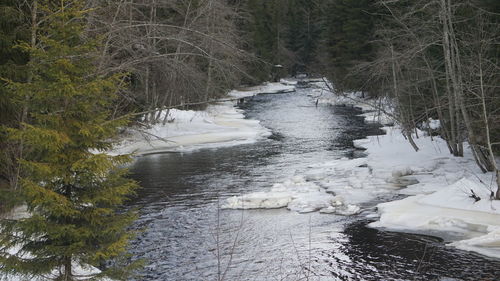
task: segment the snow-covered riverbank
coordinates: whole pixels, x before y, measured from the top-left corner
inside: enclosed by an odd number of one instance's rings
[[[370,212],[369,216],[378,220],[369,226],[407,232],[425,233],[444,237],[450,246],[477,252],[488,256],[500,258],[500,201],[490,200],[491,192],[497,190],[491,173],[483,174],[476,165],[467,144],[464,158],[454,157],[449,153],[445,142],[438,137],[431,138],[421,131],[414,137],[420,151],[416,152],[404,137],[397,126],[383,128],[387,135],[370,137],[355,141],[355,146],[366,149],[367,157],[358,159],[339,159],[312,165],[306,174],[298,174],[284,182],[276,183],[268,190],[229,198],[223,207],[236,209],[277,208],[286,207],[292,211],[332,213],[347,215],[361,212],[360,203],[371,201],[383,194],[394,193],[409,195],[406,199],[378,204],[378,216]],[[336,96],[317,82],[318,89],[310,96],[318,103],[341,105],[350,105],[362,108],[367,122],[395,123],[390,116],[390,107],[387,114],[380,114],[381,105],[385,106],[389,103],[362,99],[360,93],[351,93],[344,96]],[[473,194],[481,200],[473,199]]]
[[[467,250],[475,251],[485,255],[500,258],[500,201],[490,200],[491,191],[496,190],[492,174],[483,174],[476,165],[470,150],[466,150],[465,158],[451,157],[444,141],[438,138],[422,137],[415,140],[421,151],[415,152],[397,128],[385,128],[387,135],[357,141],[356,145],[367,149],[367,164],[372,170],[373,175],[383,178],[388,182],[400,182],[415,183],[397,192],[411,196],[401,200],[381,204],[377,206],[380,219],[369,226],[402,231],[425,233],[441,236],[450,241],[452,246]],[[473,198],[473,194],[479,197],[479,201]]]
[[[204,111],[172,109],[168,112],[168,122],[164,125],[160,123],[146,129],[140,129],[134,128],[127,130],[119,144],[109,153],[114,154],[126,154],[133,153],[137,155],[173,151],[187,151],[202,148],[228,146],[254,142],[263,137],[268,137],[271,133],[256,120],[245,119],[243,111],[235,107],[236,101],[227,101],[209,105]],[[282,83],[266,83],[259,86],[238,90],[233,90],[227,95],[231,98],[245,98],[264,93],[282,93],[295,91],[295,86]],[[161,120],[168,111],[164,111]]]

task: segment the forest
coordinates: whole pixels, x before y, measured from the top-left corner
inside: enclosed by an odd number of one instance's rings
[[[371,100],[387,98],[393,110],[389,112],[383,104],[376,109],[391,115],[402,129],[403,136],[417,152],[420,148],[414,139],[420,130],[425,131],[430,120],[440,120],[440,126],[433,136],[444,139],[450,154],[461,157],[469,145],[480,171],[496,173],[496,189],[490,197],[500,200],[500,93],[500,27],[500,1],[489,0],[175,0],[2,0],[0,9],[0,213],[25,204],[31,215],[23,220],[0,220],[0,271],[28,276],[50,276],[55,280],[77,280],[76,265],[93,265],[100,272],[86,277],[125,280],[141,265],[140,261],[131,263],[127,251],[128,242],[137,234],[127,227],[138,217],[135,210],[125,211],[121,208],[140,188],[138,183],[128,177],[127,165],[132,159],[131,155],[110,155],[106,153],[118,140],[125,127],[148,127],[169,122],[163,110],[179,108],[203,109],[210,103],[224,98],[231,89],[302,75],[325,78],[332,82],[332,91],[339,95],[351,92],[360,92]],[[12,247],[20,247],[19,255],[9,252]]]

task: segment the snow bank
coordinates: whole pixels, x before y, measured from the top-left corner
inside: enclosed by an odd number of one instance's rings
[[[493,257],[500,258],[500,201],[490,200],[490,191],[488,187],[477,180],[469,178],[463,178],[447,186],[443,186],[433,193],[427,195],[421,194],[392,202],[379,204],[378,208],[381,215],[380,220],[371,224],[372,227],[382,227],[395,230],[427,232],[432,231],[445,232],[459,238],[448,245],[462,249],[476,252]],[[471,197],[473,191],[481,200],[477,201]]]
[[[110,153],[114,155],[134,153],[138,155],[172,151],[186,151],[200,148],[236,145],[254,142],[261,138],[270,136],[272,132],[260,125],[259,121],[246,119],[242,110],[235,108],[235,102],[229,101],[210,105],[203,111],[182,110],[176,109],[166,110],[161,113],[161,121],[168,112],[166,125],[157,124],[148,129],[140,130],[136,128],[128,129],[121,141]],[[227,95],[234,98],[243,98],[265,93],[279,93],[296,91],[291,82],[287,85],[280,83],[266,83],[262,85],[242,90],[233,90]]]
[[[491,190],[496,188],[492,182],[493,174],[482,174],[473,159],[470,149],[466,149],[464,158],[453,157],[449,154],[445,141],[439,138],[432,139],[419,130],[419,138],[414,137],[420,151],[416,152],[402,135],[401,130],[396,127],[385,127],[387,134],[383,136],[371,136],[365,139],[355,141],[355,145],[366,149],[366,162],[373,175],[395,185],[412,184],[408,187],[397,191],[401,194],[414,195],[401,200],[380,204],[377,207],[381,218],[369,226],[373,227],[380,227],[392,230],[425,233],[440,235],[447,238],[453,237],[451,245],[461,249],[473,251],[490,256],[500,258],[500,201],[490,201]],[[471,197],[473,193],[482,199],[477,201]]]
[[[254,96],[260,94],[275,94],[293,92],[296,90],[295,84],[296,86],[297,81],[282,79],[282,81],[278,83],[279,82],[267,82],[261,85],[238,90],[234,90],[230,91],[228,95],[235,98],[242,98]]]
[[[113,154],[126,154],[130,153],[141,154],[148,154],[169,151],[182,151],[197,149],[195,148],[229,145],[234,145],[253,142],[259,139],[270,135],[270,131],[259,124],[260,121],[245,119],[243,111],[235,108],[232,102],[224,102],[215,105],[211,105],[204,111],[199,111],[170,109],[168,118],[169,122],[164,125],[158,124],[148,129],[141,131],[134,129],[128,130],[128,135],[110,152]],[[162,119],[167,112],[165,110],[162,114]]]

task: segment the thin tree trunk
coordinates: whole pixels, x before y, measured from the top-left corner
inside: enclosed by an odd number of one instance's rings
[[[390,48],[391,50],[392,72],[394,94],[399,105],[400,104],[401,105],[401,103],[399,96],[397,80],[394,53],[394,49],[392,44]],[[402,125],[403,127],[403,133],[408,140],[411,145],[417,153],[420,150],[414,141],[411,134],[411,130],[408,129],[407,118],[403,117]],[[401,112],[401,115],[402,114],[406,114],[406,112]],[[401,106],[400,106],[399,110],[402,111],[402,110]]]
[[[210,38],[208,54],[209,56],[208,60],[207,79],[205,91],[205,101],[208,101],[211,89],[213,70],[213,61],[214,49],[212,39]],[[208,12],[209,14],[207,18],[208,19],[207,26],[208,30],[208,34],[213,34],[214,30],[213,25],[213,21],[215,20],[213,16],[213,1],[215,0],[209,0],[209,10]]]
[[[481,94],[482,110],[484,121],[485,126],[486,142],[490,160],[491,165],[495,173],[497,185],[496,199],[500,200],[500,172],[498,168],[492,146],[489,121],[486,104],[486,97],[484,87],[483,75],[482,60],[482,50],[479,50],[479,61],[478,63],[479,67],[480,89]]]
[[[500,200],[500,170],[497,169],[496,172],[496,176],[497,190],[495,198],[498,200]]]

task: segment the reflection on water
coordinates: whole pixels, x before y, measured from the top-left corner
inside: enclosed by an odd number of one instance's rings
[[[272,138],[253,144],[183,153],[174,153],[151,155],[139,158],[133,166],[133,175],[143,186],[139,196],[131,205],[140,209],[140,217],[134,226],[139,229],[145,229],[133,243],[131,251],[136,258],[145,258],[149,261],[137,280],[262,280],[429,280],[448,277],[470,280],[491,279],[500,265],[499,261],[488,260],[474,255],[444,247],[438,239],[424,236],[384,232],[366,228],[363,215],[352,217],[317,214],[299,214],[282,209],[272,210],[220,210],[219,205],[229,196],[267,189],[273,184],[306,170],[308,165],[346,156],[356,156],[362,153],[352,147],[352,140],[371,134],[379,133],[377,126],[364,124],[362,119],[355,116],[358,112],[350,108],[323,106],[316,108],[313,101],[306,96],[308,89],[303,89],[296,93],[258,96],[245,105],[247,116],[259,120],[274,132]]]

